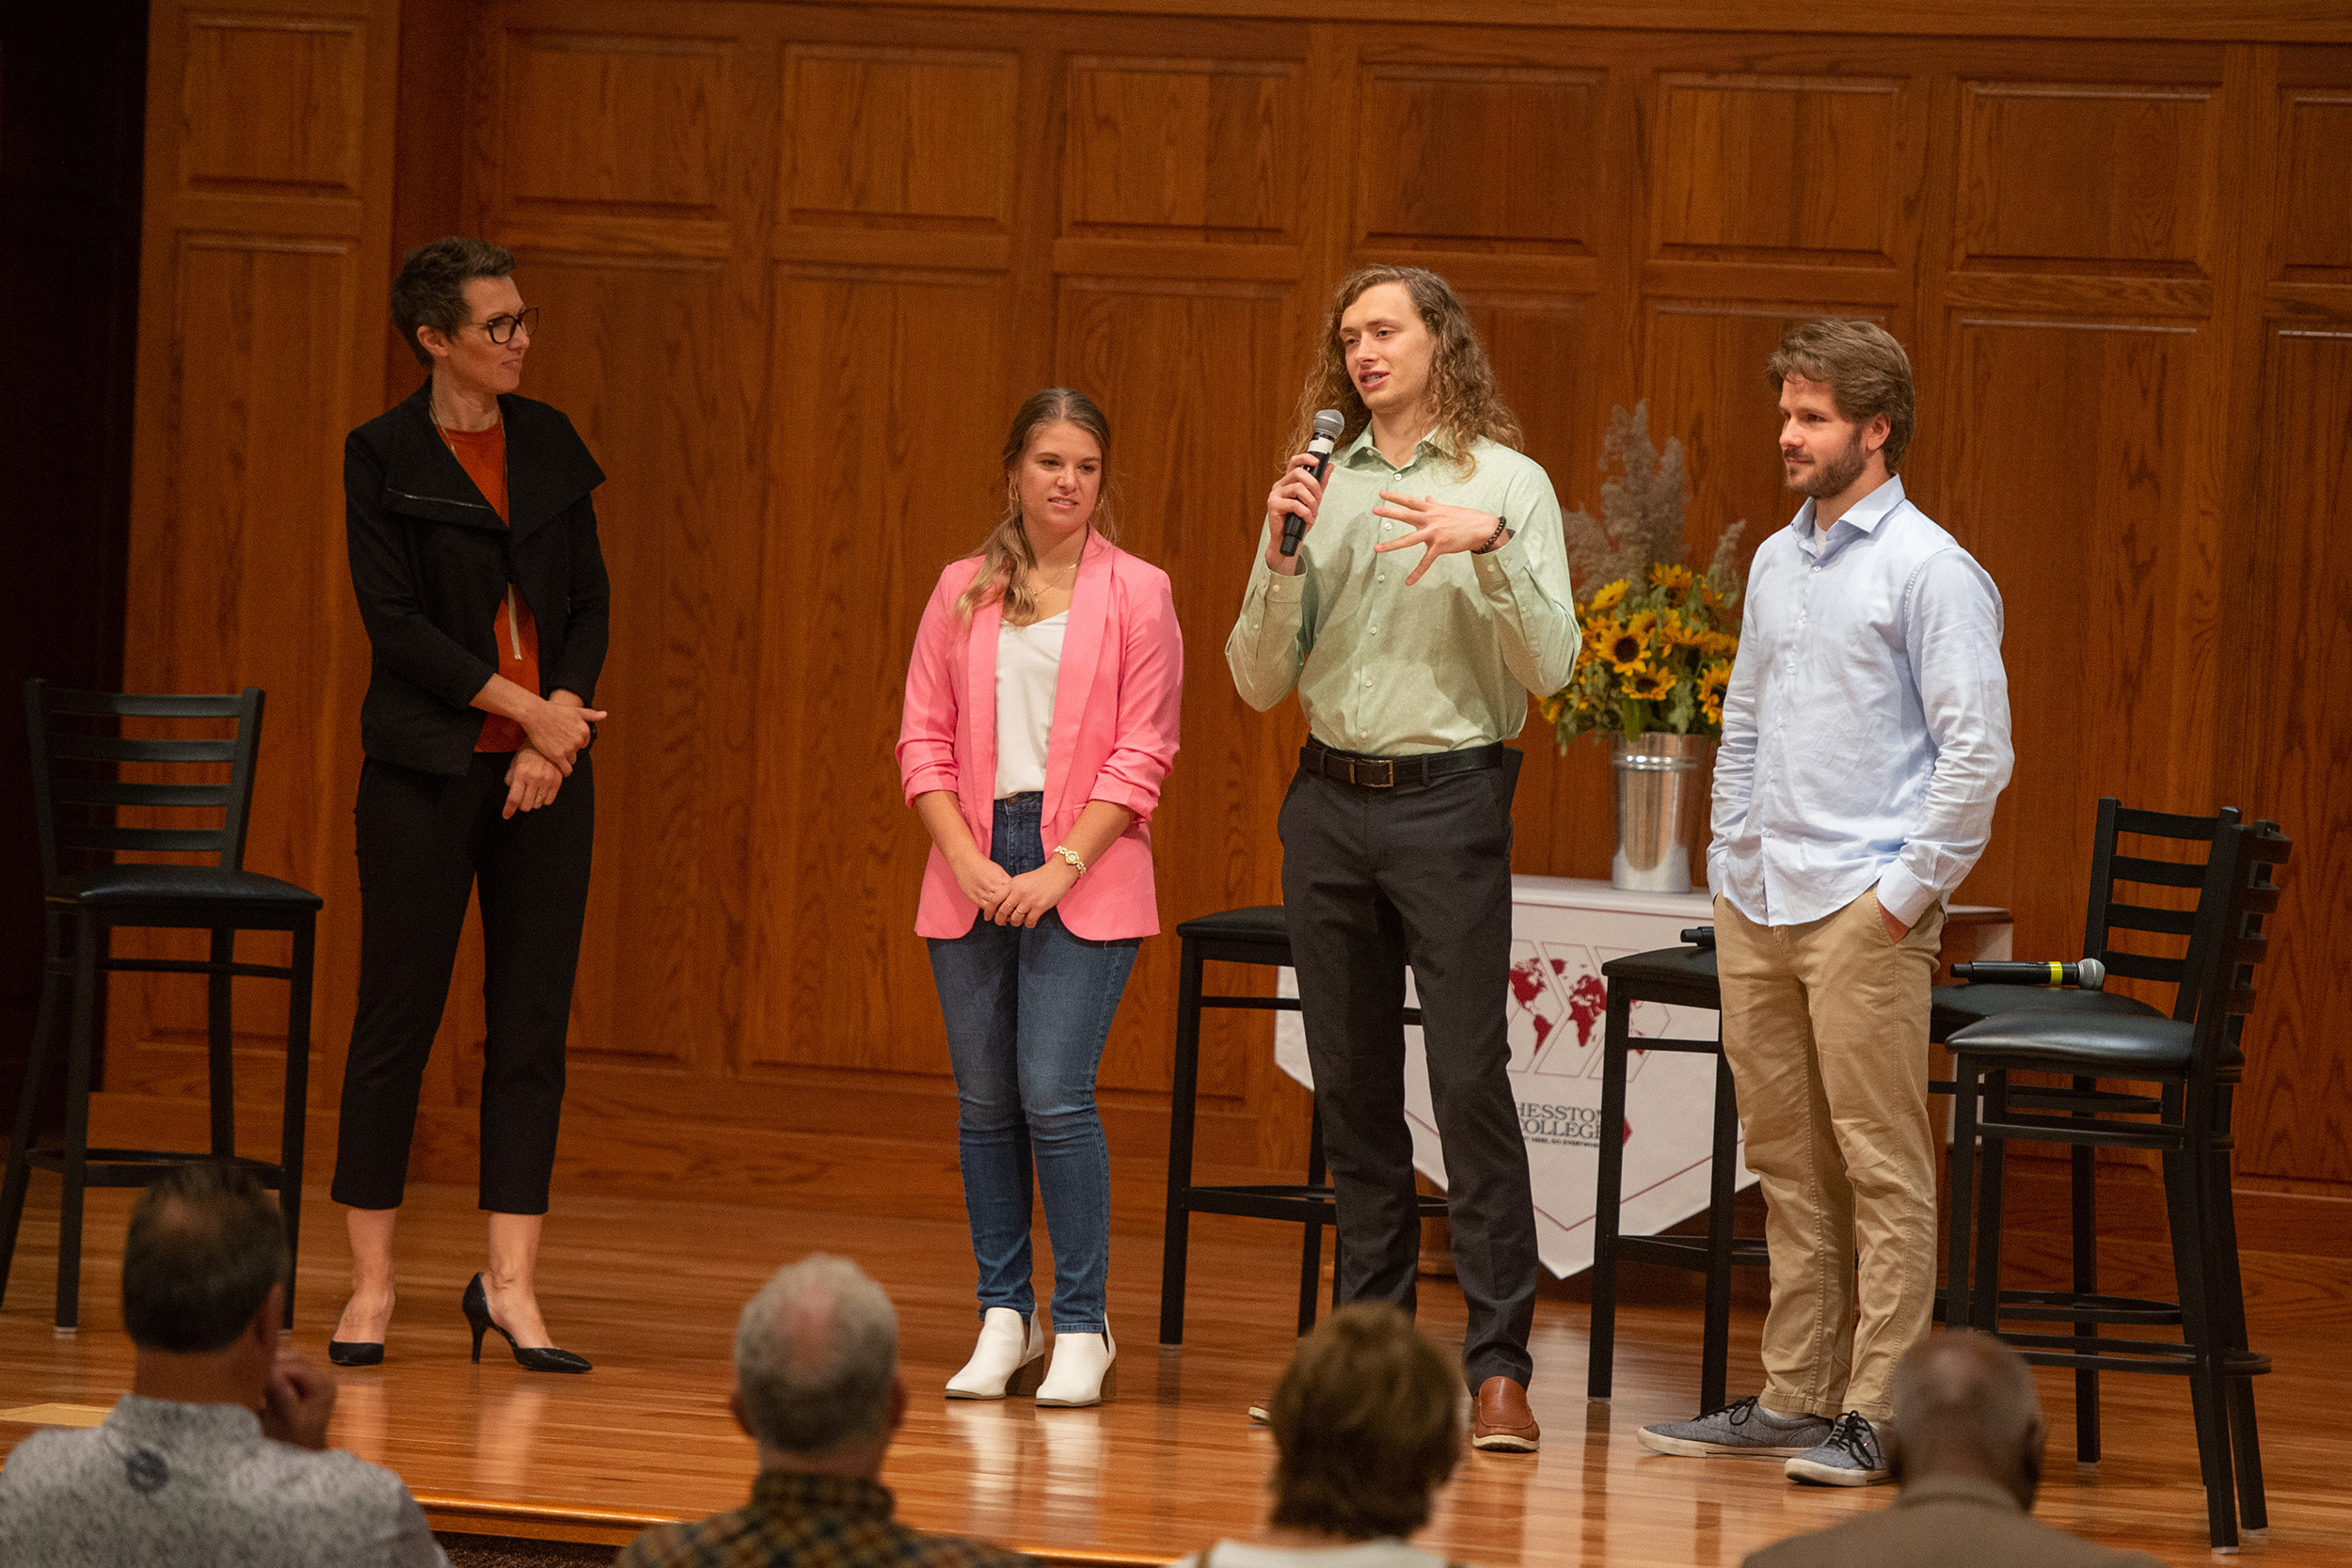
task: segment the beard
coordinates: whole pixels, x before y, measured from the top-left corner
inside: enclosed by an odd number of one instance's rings
[[[1788,487],[1812,499],[1829,499],[1841,494],[1860,477],[1867,464],[1867,454],[1861,446],[1861,429],[1856,427],[1843,451],[1833,458],[1816,462],[1808,472],[1788,481]]]

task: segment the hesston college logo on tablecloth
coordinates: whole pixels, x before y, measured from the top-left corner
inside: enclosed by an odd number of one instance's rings
[[[1521,1101],[1517,1103],[1524,1136],[1530,1144],[1547,1144],[1591,1148],[1597,1146],[1598,1109],[1590,1107],[1537,1103]],[[1633,1132],[1629,1118],[1624,1129],[1624,1140],[1629,1142]]]
[[[1509,1024],[1515,1077],[1597,1078],[1601,1069],[1608,991],[1593,949],[1581,944],[1523,940],[1514,942]],[[1596,1148],[1599,1112],[1593,1106],[1520,1100],[1517,1102],[1525,1139],[1531,1144]],[[1647,1053],[1636,1051],[1629,1064],[1629,1079],[1639,1073]],[[1625,1136],[1629,1141],[1632,1130],[1629,1119]]]

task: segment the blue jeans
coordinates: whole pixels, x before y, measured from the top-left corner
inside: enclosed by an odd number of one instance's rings
[[[1055,1255],[1053,1323],[1057,1332],[1104,1332],[1109,1239],[1108,1152],[1092,1091],[1106,1036],[1137,950],[1136,941],[1090,942],[1073,935],[1051,911],[1032,928],[995,926],[982,917],[964,937],[929,941],[960,1101],[959,1145],[982,1310],[1007,1307],[1027,1317],[1035,1311],[1030,1238],[1032,1158]],[[1042,865],[1041,796],[1028,793],[995,802],[992,859],[1016,877]]]

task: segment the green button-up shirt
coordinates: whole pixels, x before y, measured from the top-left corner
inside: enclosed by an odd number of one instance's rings
[[[1425,436],[1401,469],[1380,455],[1368,427],[1333,460],[1316,523],[1300,546],[1296,577],[1279,575],[1263,562],[1270,518],[1226,654],[1239,694],[1261,712],[1275,706],[1295,685],[1313,737],[1335,749],[1375,754],[1407,754],[1457,750],[1509,739],[1524,728],[1530,692],[1550,693],[1566,684],[1580,643],[1558,503],[1542,466],[1518,452],[1481,437],[1472,445],[1473,471],[1462,476],[1441,434]],[[1373,546],[1410,532],[1406,525],[1372,515],[1383,488],[1502,516],[1514,531],[1508,542],[1484,556],[1462,551],[1439,557],[1418,583],[1404,584],[1423,553],[1417,547],[1381,554]]]

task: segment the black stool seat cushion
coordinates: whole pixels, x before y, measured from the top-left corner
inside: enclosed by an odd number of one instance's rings
[[[2009,1068],[2128,1079],[2137,1076],[2176,1077],[2190,1063],[2193,1024],[2160,1017],[2110,1016],[2045,1010],[2010,1012],[1969,1025],[1949,1037],[1948,1048],[1981,1068]]]
[[[1942,1042],[1957,1031],[1982,1021],[2020,1012],[2060,1012],[2106,1017],[2160,1018],[2165,1015],[2147,1004],[2119,993],[2057,988],[1969,983],[1932,986],[1931,990],[1931,1038]]]
[[[1712,949],[1683,946],[1623,956],[1604,962],[1600,971],[1604,977],[1654,982],[1714,983],[1717,978],[1717,953]]]
[[[1278,905],[1241,908],[1198,917],[1183,922],[1177,929],[1180,938],[1217,937],[1245,940],[1254,939],[1288,942],[1289,934],[1283,906]]]
[[[316,911],[324,906],[321,897],[296,885],[260,874],[206,865],[122,863],[99,866],[56,879],[47,888],[48,900],[99,908],[148,906],[174,903],[205,904],[261,911]]]

